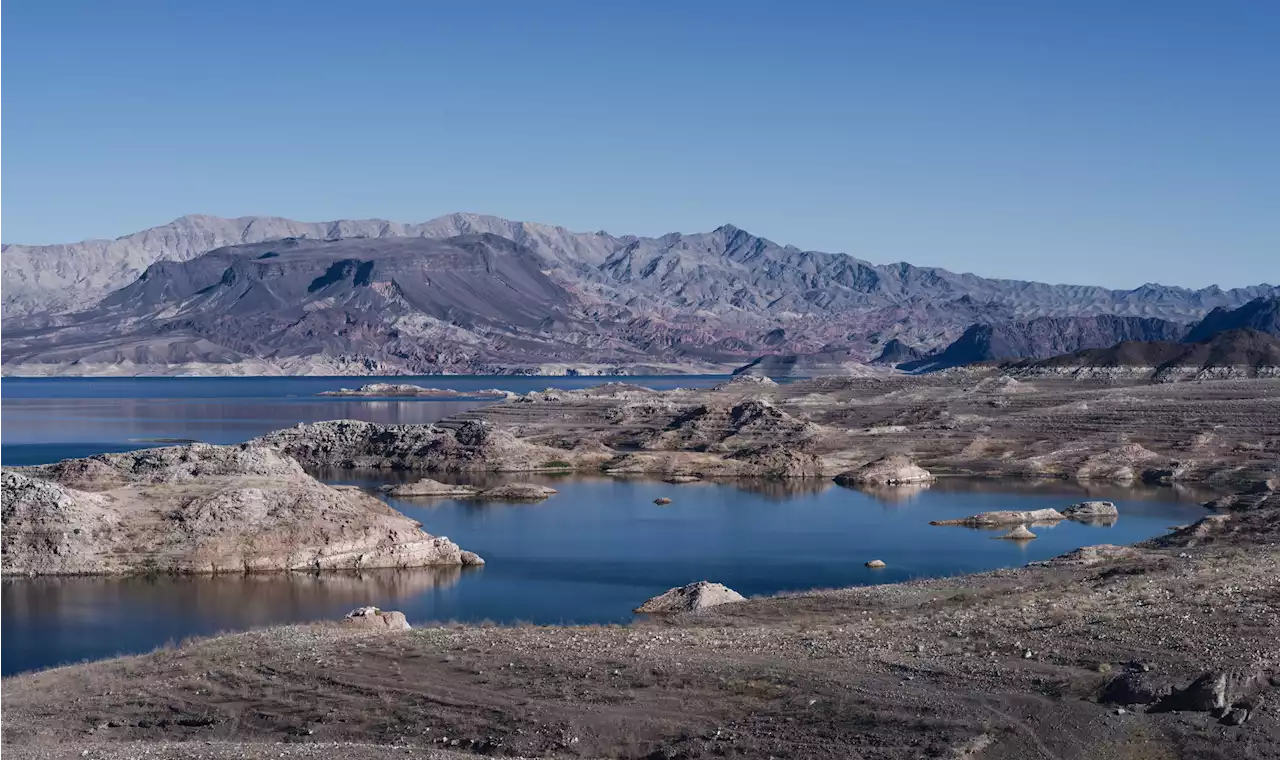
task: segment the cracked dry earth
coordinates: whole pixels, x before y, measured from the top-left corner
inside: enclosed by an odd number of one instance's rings
[[[750,600],[673,618],[606,627],[435,627],[395,633],[368,633],[321,625],[267,629],[197,641],[154,653],[13,677],[3,682],[4,750],[7,757],[309,757],[328,758],[473,756],[671,758],[735,757],[1065,759],[1280,758],[1280,510],[1266,508],[1208,518],[1195,526],[1135,548],[1077,552],[1041,565],[972,576]],[[1216,687],[1189,688],[1204,673]]]

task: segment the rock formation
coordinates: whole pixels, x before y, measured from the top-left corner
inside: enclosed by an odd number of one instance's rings
[[[930,525],[944,526],[993,527],[1057,522],[1067,518],[1055,509],[1040,509],[1023,511],[993,511],[980,513],[969,517],[957,519],[931,521]]]
[[[195,573],[392,568],[480,563],[479,558],[445,538],[428,535],[413,521],[356,488],[326,486],[303,472],[297,463],[272,450],[249,445],[213,446],[200,444],[70,460],[46,467],[7,469],[3,472],[3,570],[5,574],[65,575],[162,572]]]
[[[479,491],[473,495],[481,500],[494,501],[542,501],[557,493],[556,489],[538,484],[526,483],[510,483]]]
[[[271,433],[256,440],[254,444],[276,449],[311,467],[366,468],[451,472],[483,471],[510,472],[595,468],[615,455],[598,447],[568,450],[528,443],[517,438],[509,431],[473,419],[453,428],[431,425],[386,425],[350,420],[341,420],[301,425]]]
[[[866,464],[856,469],[839,474],[834,478],[837,483],[843,485],[892,485],[926,483],[935,479],[931,473],[915,464],[910,458],[902,454],[892,454]]]
[[[411,483],[384,486],[378,490],[394,497],[439,497],[443,498],[454,497],[468,497],[476,495],[480,490],[472,486],[448,484],[425,478]]]
[[[699,581],[682,587],[673,588],[656,597],[651,598],[634,611],[638,613],[663,614],[685,612],[697,612],[713,606],[743,601],[744,597],[735,591],[721,584],[704,581]]]
[[[1120,515],[1114,503],[1107,501],[1085,501],[1073,505],[1061,511],[1063,516],[1069,519],[1083,521],[1100,521],[1115,520]]]
[[[1010,530],[1006,533],[993,538],[1019,541],[1030,540],[1037,538],[1036,534],[1029,530],[1026,525],[1018,525]]]

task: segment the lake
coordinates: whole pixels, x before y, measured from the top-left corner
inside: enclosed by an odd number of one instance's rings
[[[190,637],[269,624],[338,618],[356,606],[369,604],[404,611],[410,621],[601,623],[630,621],[633,607],[671,587],[702,579],[721,582],[746,595],[896,581],[1018,566],[1094,543],[1133,543],[1204,516],[1203,494],[1169,488],[1091,487],[1063,482],[940,481],[929,488],[851,490],[825,479],[671,484],[642,479],[536,476],[455,477],[452,481],[487,485],[514,479],[552,484],[560,493],[539,504],[485,504],[455,500],[390,499],[391,505],[489,561],[483,568],[205,578],[88,578],[7,580],[2,586],[2,669],[5,674],[121,653],[142,652]],[[313,393],[352,384],[352,378],[258,378],[250,379],[46,380],[3,383],[4,463],[44,461],[120,446],[137,447],[139,438],[192,438],[221,444],[305,420],[351,417],[389,422],[431,421],[457,401],[315,399]],[[1089,497],[1115,500],[1122,516],[1110,527],[1069,522],[1034,530],[1040,537],[1028,543],[992,540],[994,532],[928,525],[932,521],[997,509],[1061,508]],[[500,388],[584,387],[605,378],[421,378],[417,383],[439,387]],[[372,487],[415,477],[405,473],[316,472],[325,481]],[[639,382],[665,387],[715,384],[724,378],[664,378]],[[888,563],[881,571],[863,567],[870,558]],[[660,495],[673,499],[667,507],[652,503]],[[13,408],[22,410],[18,424],[10,420]]]
[[[9,466],[37,464],[101,453],[140,449],[175,441],[198,441],[217,444],[236,443],[302,422],[336,419],[356,419],[387,424],[429,423],[490,402],[481,400],[446,400],[409,398],[321,397],[316,394],[373,383],[397,383],[470,392],[494,388],[520,393],[550,388],[571,389],[589,387],[610,381],[632,382],[656,389],[711,386],[725,381],[729,376],[588,377],[508,376],[426,376],[420,377],[28,378],[5,378],[0,381],[2,400],[0,463]]]

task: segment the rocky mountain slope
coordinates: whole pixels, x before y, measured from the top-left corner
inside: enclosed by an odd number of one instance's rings
[[[1187,333],[1187,325],[1154,318],[1105,316],[1090,317],[1040,317],[1032,320],[973,324],[957,339],[939,353],[899,364],[900,368],[913,371],[939,369],[988,361],[1018,358],[1044,358],[1086,349],[1110,346],[1121,341],[1177,341]]]
[[[1012,373],[1021,376],[1069,375],[1075,377],[1145,377],[1164,382],[1186,379],[1211,379],[1257,377],[1280,377],[1280,338],[1248,328],[1237,328],[1214,334],[1205,340],[1192,342],[1146,341],[1124,341],[1108,348],[1079,351],[1039,361],[1020,364],[1009,368]]]
[[[1210,338],[1218,333],[1233,329],[1246,328],[1280,337],[1280,297],[1262,297],[1255,299],[1236,309],[1217,307],[1189,331],[1185,339],[1189,342],[1199,342]]]
[[[946,345],[972,324],[1100,315],[1187,323],[1218,307],[1236,307],[1258,296],[1280,294],[1277,286],[1191,290],[1153,285],[1127,290],[998,280],[905,264],[873,265],[850,256],[785,247],[728,225],[707,233],[649,238],[587,233],[478,215],[456,214],[413,226],[377,220],[304,223],[265,217],[230,219],[194,216],[116,240],[56,246],[5,246],[2,260],[6,372],[202,371],[247,373],[317,371],[348,374],[457,371],[612,371],[622,368],[700,370],[733,368],[766,354],[847,354],[855,362],[872,358],[889,339],[925,349]],[[1065,339],[1044,341],[1062,351],[1093,345]],[[448,262],[467,262],[457,273]]]

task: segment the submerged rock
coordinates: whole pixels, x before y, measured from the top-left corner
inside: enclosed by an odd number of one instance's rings
[[[892,454],[836,476],[835,481],[841,485],[893,485],[926,483],[936,479],[931,473],[915,464],[910,458],[902,454]]]
[[[947,520],[931,521],[930,525],[945,526],[992,527],[1011,525],[1025,525],[1029,523],[1050,522],[1055,522],[1067,519],[1063,514],[1053,509],[1041,509],[1024,511],[997,511],[985,512],[965,518]]]
[[[703,479],[694,475],[673,475],[663,478],[663,482],[671,484],[686,484],[699,482]]]
[[[667,505],[672,503],[671,499],[667,497],[660,497],[655,499],[653,503],[657,505]]]
[[[664,613],[695,612],[718,605],[742,601],[744,597],[735,591],[721,584],[704,581],[699,581],[682,587],[673,588],[662,594],[652,598],[633,611],[640,613],[660,614]]]
[[[346,626],[385,631],[393,631],[410,630],[411,627],[403,613],[398,611],[384,611],[372,606],[356,608],[343,618],[342,623]]]

